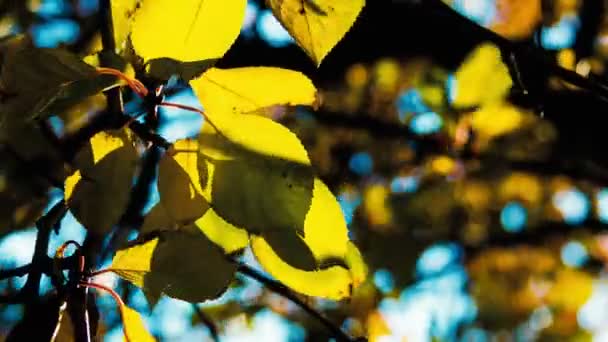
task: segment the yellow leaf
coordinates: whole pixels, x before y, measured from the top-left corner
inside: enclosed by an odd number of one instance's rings
[[[143,288],[147,295],[156,298],[162,293],[174,298],[190,302],[200,302],[220,296],[230,284],[237,266],[228,260],[222,251],[194,226],[190,226],[178,231],[161,231],[157,233],[159,237],[145,243],[118,251],[113,260],[110,270],[134,284]]]
[[[123,324],[124,334],[128,342],[153,342],[157,340],[150,334],[145,326],[140,314],[136,311],[125,305],[121,305],[120,308],[121,316]]]
[[[230,224],[218,215],[213,209],[209,209],[204,215],[195,222],[195,225],[201,229],[209,239],[218,245],[223,248],[224,252],[230,254],[243,249],[249,244],[249,237],[247,231],[236,227]]]
[[[238,113],[250,113],[276,105],[313,105],[316,100],[316,89],[310,80],[304,75],[299,72],[285,69],[268,67],[243,67],[245,68],[223,69],[213,68],[207,71],[199,78],[190,82],[195,93],[203,105],[205,111],[211,113],[223,113],[227,112]]]
[[[314,185],[312,202],[305,219],[304,228],[304,239],[306,243],[310,248],[317,260],[321,261],[334,258],[343,259],[347,252],[348,235],[348,231],[342,210],[338,202],[334,196],[324,183],[318,179],[314,179]]]
[[[66,202],[70,210],[81,224],[89,230],[97,234],[105,234],[117,223],[127,206],[131,187],[138,159],[138,155],[127,133],[123,131],[102,132],[95,135],[90,141],[77,155],[75,159],[75,165],[78,169],[66,179],[64,191]]]
[[[466,59],[459,68],[455,74],[456,86],[455,93],[452,100],[455,107],[474,107],[498,101],[506,97],[512,85],[512,81],[507,66],[503,63],[500,50],[496,46],[489,44],[482,44],[475,49]]]
[[[313,198],[310,210],[306,217],[304,232],[304,240],[319,263],[330,261],[345,265],[348,269],[341,266],[333,266],[324,269],[307,271],[294,266],[276,253],[276,248],[270,245],[267,240],[262,237],[252,237],[252,249],[260,264],[273,276],[291,288],[304,294],[334,299],[339,299],[350,295],[350,289],[357,286],[365,280],[367,274],[367,270],[360,253],[354,244],[348,241],[347,229],[342,212],[335,198],[328,189],[320,180],[316,179]],[[317,284],[325,284],[325,286],[317,286]]]
[[[218,160],[230,160],[242,154],[253,154],[262,158],[267,157],[296,163],[304,165],[310,165],[310,161],[306,150],[296,135],[282,125],[267,118],[253,115],[231,115],[224,112],[217,113],[206,113],[219,130],[219,134],[209,125],[204,125],[202,133],[199,137],[200,150],[205,156]]]
[[[349,241],[347,247],[347,251],[345,259],[346,264],[350,270],[353,280],[353,288],[356,288],[366,280],[368,273],[368,268],[358,248],[353,242]]]
[[[119,51],[123,50],[126,46],[127,39],[131,29],[132,20],[138,3],[143,2],[140,0],[112,0],[111,3],[112,20],[113,24],[114,37],[118,52]]]
[[[198,149],[198,145],[196,141],[186,140],[180,140],[174,146],[179,151],[184,151],[172,155],[168,153],[164,155],[159,164],[158,188],[160,197],[160,201],[169,216],[179,225],[191,223],[202,216],[209,207],[208,203],[202,195],[201,183],[201,176],[206,177],[206,170],[203,169],[204,173],[199,176],[199,167],[197,161]]]
[[[365,4],[365,0],[266,0],[277,18],[295,39],[298,44],[316,64],[320,65],[322,60],[343,37],[351,27]]]
[[[137,54],[143,58],[145,62],[154,59],[166,57],[181,61],[193,61],[217,59],[223,56],[238,36],[245,15],[246,0],[181,0],[177,2],[173,0],[157,0],[153,1],[143,1],[134,15],[131,34],[131,40]]]
[[[271,275],[290,288],[298,292],[306,295],[320,297],[337,300],[350,296],[350,291],[352,283],[352,277],[350,273],[346,268],[339,266],[332,266],[328,268],[316,271],[304,271],[293,267],[286,263],[277,255],[266,241],[260,237],[251,237],[251,247],[257,259],[260,263]]]
[[[472,127],[477,134],[490,138],[507,134],[521,127],[524,122],[525,116],[523,112],[518,108],[505,102],[497,102],[484,106],[472,114]]]

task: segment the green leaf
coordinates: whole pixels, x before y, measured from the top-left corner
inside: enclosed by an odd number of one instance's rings
[[[156,0],[154,1],[143,1],[135,13],[132,25],[131,40],[136,53],[143,58],[145,62],[159,58],[167,58],[187,62],[210,60],[221,58],[237,38],[244,19],[246,0],[181,0],[177,2],[170,0]]]
[[[276,17],[294,38],[298,44],[316,64],[320,65],[323,59],[348,31],[351,27],[365,4],[365,0],[265,0]]]
[[[2,65],[0,71],[0,90],[2,97],[0,104],[1,121],[9,120],[24,121],[42,117],[46,114],[63,110],[103,90],[116,84],[116,79],[112,76],[98,74],[95,68],[82,61],[79,57],[67,51],[60,49],[43,49],[34,47],[29,39],[18,37],[8,41],[0,49],[3,56]]]
[[[121,317],[123,324],[124,334],[128,342],[152,342],[157,341],[148,331],[139,313],[133,309],[125,305],[120,306]]]
[[[115,273],[136,285],[143,288],[145,292],[154,297],[165,294],[171,297],[191,302],[200,302],[219,297],[226,290],[233,278],[237,266],[228,260],[221,249],[213,243],[194,226],[190,226],[187,230],[159,232],[159,236],[148,242],[118,251],[115,256],[110,269]]]
[[[77,155],[75,159],[75,165],[78,169],[65,181],[65,198],[70,210],[81,224],[90,231],[102,235],[110,231],[119,220],[127,206],[138,159],[138,155],[129,135],[125,131],[99,132],[90,141]]]
[[[212,113],[252,113],[276,105],[303,105],[314,106],[317,100],[317,91],[311,81],[304,75],[299,72],[285,69],[270,67],[246,67],[242,68],[224,69],[213,68],[207,71],[200,78],[189,82],[207,112]]]
[[[169,58],[156,58],[158,59],[153,59],[148,62],[146,69],[148,76],[162,81],[166,81],[175,75],[179,76],[182,80],[188,81],[200,76],[204,72],[213,66],[217,61],[217,59],[189,62],[182,62]]]

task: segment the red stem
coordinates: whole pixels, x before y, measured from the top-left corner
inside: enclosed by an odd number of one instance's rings
[[[125,320],[124,311],[125,304],[121,297],[116,293],[113,289],[103,285],[94,283],[86,282],[82,282],[78,285],[89,288],[93,288],[105,291],[111,295],[117,303],[119,307],[119,311],[123,325],[123,333],[124,337],[127,342],[131,342],[127,333],[127,327],[125,323],[124,325]]]

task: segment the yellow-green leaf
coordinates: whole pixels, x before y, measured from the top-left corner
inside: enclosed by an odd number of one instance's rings
[[[295,39],[298,44],[316,64],[320,65],[323,59],[350,29],[365,4],[365,0],[267,0],[267,4],[271,7],[274,14],[287,30]]]
[[[305,216],[309,209],[313,185],[313,177],[307,154],[297,137],[286,128],[266,118],[257,116],[239,116],[227,115],[221,117],[220,133],[201,134],[199,138],[201,152],[205,157],[206,167],[211,178],[206,187],[211,190],[204,192],[216,212],[230,223],[256,233],[266,230],[302,230]]]
[[[500,50],[495,45],[489,44],[482,44],[475,49],[465,60],[458,69],[455,75],[455,92],[452,96],[452,104],[456,107],[473,107],[495,102],[500,100],[506,97],[512,85],[512,81],[507,66],[503,63]]]
[[[286,263],[278,256],[267,242],[262,237],[251,237],[251,243],[252,249],[257,259],[260,263],[271,275],[290,288],[296,291],[306,295],[338,300],[349,296],[352,283],[352,277],[349,270],[341,266],[332,266],[326,269],[315,271],[306,271],[295,268]]]
[[[347,229],[339,204],[328,188],[320,180],[315,179],[314,194],[304,227],[304,240],[320,265],[324,262],[332,262],[342,266],[333,266],[324,269],[309,271],[296,267],[277,253],[277,248],[262,237],[252,238],[252,249],[260,264],[272,275],[280,281],[295,290],[307,295],[338,299],[348,296],[350,292],[345,290],[359,285],[366,278],[366,268],[361,256],[355,245],[348,240]],[[316,281],[322,283],[327,282],[327,286],[315,286]],[[328,277],[337,277],[330,281]]]
[[[125,305],[121,305],[120,308],[121,316],[123,324],[124,334],[127,342],[153,342],[157,340],[150,334],[145,325],[139,313],[136,311]]]
[[[223,248],[225,253],[230,254],[244,249],[249,244],[249,237],[247,231],[236,227],[227,222],[212,209],[209,209],[204,215],[195,222],[195,225],[204,232],[207,237],[216,244]]]
[[[154,298],[163,293],[169,296],[190,302],[200,302],[218,297],[222,294],[232,281],[237,266],[228,260],[221,249],[210,241],[203,233],[194,226],[190,226],[178,231],[164,231],[158,232],[158,237],[143,244],[120,250],[116,253],[110,269],[120,276],[143,288],[145,292]]]
[[[208,70],[199,78],[190,82],[195,93],[203,105],[205,111],[212,113],[250,113],[276,105],[307,105],[311,106],[315,104],[317,94],[316,89],[310,80],[304,75],[299,72],[285,69],[270,67],[242,67],[244,68],[223,69],[213,68]]]
[[[90,141],[76,156],[75,165],[78,169],[66,179],[64,191],[66,202],[70,210],[81,224],[90,231],[99,234],[106,234],[119,221],[128,203],[132,182],[137,164],[138,155],[128,134],[122,130],[113,132],[102,132],[95,135]]]
[[[159,168],[158,187],[161,203],[171,218],[180,225],[191,223],[202,216],[209,207],[208,203],[202,195],[202,190],[200,185],[201,179],[207,176],[205,169],[201,170],[205,173],[199,174],[199,166],[197,162],[198,149],[198,145],[196,141],[186,140],[181,140],[175,143],[174,148],[180,153],[166,153],[160,161]]]
[[[136,53],[143,58],[145,62],[153,59],[165,57],[181,61],[195,61],[217,59],[223,56],[236,39],[239,33],[244,19],[246,0],[181,0],[177,2],[173,0],[155,0],[153,1],[143,1],[134,15],[131,34],[131,40]]]

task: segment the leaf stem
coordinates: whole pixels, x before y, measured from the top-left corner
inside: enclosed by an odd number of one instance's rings
[[[126,321],[126,317],[124,315],[124,310],[125,304],[121,297],[112,289],[106,286],[99,284],[88,282],[80,282],[79,285],[86,288],[93,288],[105,291],[111,295],[116,302],[119,307],[119,311],[121,318],[123,322],[123,335],[127,342],[131,342],[128,335],[127,330],[127,326],[124,322]]]
[[[270,278],[258,271],[245,264],[239,262],[237,270],[238,272],[259,282],[274,292],[277,293],[290,300],[301,308],[307,313],[318,320],[332,335],[337,341],[353,342],[358,340],[351,337],[343,331],[321,313],[303,301],[293,292],[284,285]]]
[[[190,106],[177,103],[167,102],[161,102],[159,105],[161,106],[178,108],[181,109],[199,113],[200,114],[205,118],[206,122],[208,122],[215,130],[217,132],[221,134],[220,130],[217,127],[210,119],[206,113],[203,110]]]

